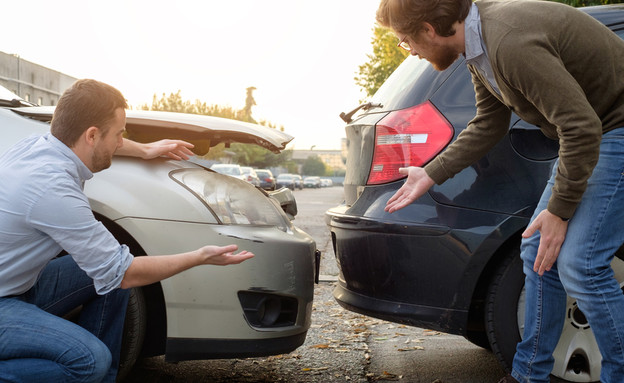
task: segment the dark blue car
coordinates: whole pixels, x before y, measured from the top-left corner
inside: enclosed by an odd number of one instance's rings
[[[345,202],[325,213],[341,275],[333,296],[343,307],[356,312],[390,321],[462,335],[475,344],[492,349],[505,368],[510,369],[516,343],[520,340],[524,314],[524,278],[519,253],[520,236],[526,226],[544,188],[557,155],[558,144],[544,136],[538,128],[512,116],[508,135],[483,158],[442,185],[436,185],[427,194],[403,209],[391,214],[384,212],[385,203],[404,184],[404,177],[398,173],[398,168],[410,165],[423,166],[449,145],[476,114],[474,90],[469,73],[462,57],[444,72],[437,72],[426,62],[410,55],[351,121],[352,113],[345,115],[348,146],[347,169],[344,184]],[[569,299],[565,328],[554,356],[556,361],[553,375],[568,381],[590,382],[599,380],[601,358],[591,328],[574,300]],[[583,9],[624,38],[624,6],[601,6]],[[612,264],[619,282],[624,282],[624,251],[620,249]]]

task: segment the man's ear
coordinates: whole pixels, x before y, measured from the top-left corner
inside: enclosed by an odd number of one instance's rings
[[[429,37],[430,39],[435,37],[437,34],[436,30],[435,29],[431,24],[427,22],[423,22],[422,25],[422,29],[423,33]]]
[[[85,143],[86,143],[90,146],[94,146],[98,138],[99,138],[100,132],[99,128],[98,128],[94,126],[90,126],[84,133],[84,137]]]

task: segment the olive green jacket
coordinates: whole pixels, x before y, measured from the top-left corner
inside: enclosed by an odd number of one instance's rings
[[[512,111],[529,123],[539,126],[545,135],[560,142],[559,160],[553,193],[548,205],[549,212],[564,218],[571,218],[586,188],[587,181],[597,163],[602,133],[624,126],[624,41],[603,25],[583,12],[559,3],[529,0],[495,1],[476,1],[481,17],[483,38],[500,95],[493,90],[485,77],[469,65],[476,93],[477,114],[468,126],[448,148],[424,168],[429,175],[438,185],[477,161],[503,137],[507,134]]]

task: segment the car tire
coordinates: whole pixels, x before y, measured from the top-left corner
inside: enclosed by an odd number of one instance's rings
[[[131,288],[124,325],[119,368],[117,378],[117,382],[122,382],[130,372],[138,359],[141,352],[146,330],[146,305],[144,295],[141,288]]]
[[[495,272],[489,287],[486,299],[486,328],[492,351],[507,372],[511,371],[516,345],[521,339],[521,333],[524,321],[524,275],[522,269],[522,262],[519,255],[519,246],[515,246],[505,257]],[[599,382],[601,362],[600,352],[591,329],[584,316],[578,308],[574,299],[568,297],[565,320],[560,340],[553,354],[555,361],[551,377],[554,381],[563,382]],[[616,280],[624,287],[624,245],[616,253],[611,265],[614,271]]]
[[[521,339],[520,330],[518,324],[519,301],[524,287],[524,276],[522,264],[519,254],[519,246],[514,246],[505,256],[493,276],[487,292],[486,301],[486,330],[490,345],[492,351],[507,372],[511,371],[516,345]]]

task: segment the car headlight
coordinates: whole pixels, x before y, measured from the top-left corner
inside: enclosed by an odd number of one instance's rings
[[[290,231],[291,222],[279,206],[278,202],[268,196],[248,183],[239,179],[202,169],[181,169],[170,172],[170,176],[205,203],[221,224],[255,225],[263,225],[274,226],[285,232]]]

